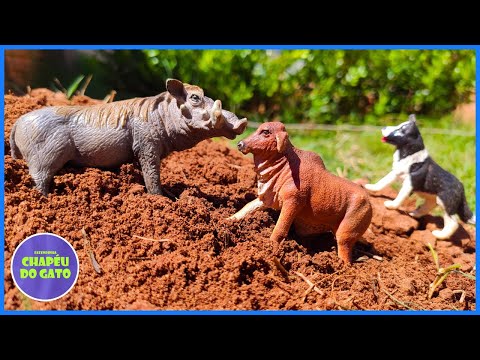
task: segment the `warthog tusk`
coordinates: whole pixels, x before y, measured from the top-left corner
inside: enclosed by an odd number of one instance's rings
[[[209,117],[209,113],[208,111],[204,109],[204,110],[201,111],[202,120],[209,120],[210,116]]]
[[[181,106],[180,104],[180,109],[183,116],[187,118],[191,118],[191,114],[189,110],[186,106],[187,105],[182,104]]]
[[[222,114],[222,104],[220,100],[216,100],[212,109],[212,111],[214,122],[214,126],[216,129],[221,128],[224,122],[224,118]]]

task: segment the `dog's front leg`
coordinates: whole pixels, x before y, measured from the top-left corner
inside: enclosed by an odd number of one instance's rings
[[[243,218],[248,214],[260,209],[264,208],[264,203],[258,198],[256,198],[256,199],[250,202],[243,207],[243,208],[233,215],[227,218],[227,220],[239,220]]]
[[[294,220],[300,209],[296,203],[292,202],[288,202],[283,204],[278,220],[272,233],[270,239],[275,244],[280,242],[286,238],[288,234],[290,228]]]
[[[392,171],[376,183],[374,184],[365,184],[364,186],[367,190],[372,191],[379,191],[383,189],[387,186],[394,182],[397,178],[397,176],[396,172]]]
[[[397,196],[393,201],[389,200],[385,201],[384,204],[386,208],[391,209],[398,209],[405,200],[411,193],[413,189],[411,182],[411,180],[409,176],[407,176],[404,181],[400,190]]]

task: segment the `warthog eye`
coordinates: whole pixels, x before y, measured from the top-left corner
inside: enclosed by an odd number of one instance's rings
[[[195,102],[199,102],[201,99],[199,98],[201,97],[196,94],[192,94],[190,97],[191,100]]]

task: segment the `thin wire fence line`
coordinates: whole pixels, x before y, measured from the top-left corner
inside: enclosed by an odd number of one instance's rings
[[[379,132],[383,128],[382,126],[364,125],[348,125],[344,124],[340,125],[328,124],[305,124],[296,123],[292,124],[285,124],[286,128],[291,130],[308,131],[314,130],[333,131],[341,131],[364,132]],[[433,134],[448,135],[464,137],[475,137],[477,132],[473,131],[465,131],[453,129],[429,128],[422,128],[421,131],[426,134]],[[258,122],[248,121],[247,126],[250,128],[256,128],[263,123]]]

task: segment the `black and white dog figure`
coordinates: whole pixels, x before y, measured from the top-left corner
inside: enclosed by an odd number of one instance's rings
[[[396,146],[396,150],[393,156],[393,162],[392,171],[375,184],[366,184],[365,189],[372,191],[380,191],[397,179],[401,179],[403,183],[398,195],[393,201],[389,200],[384,203],[387,209],[398,209],[407,197],[414,191],[426,201],[414,211],[409,214],[413,217],[418,218],[427,214],[438,204],[444,211],[444,228],[440,230],[435,230],[431,233],[438,239],[449,239],[458,228],[458,217],[464,222],[475,224],[477,219],[468,206],[465,196],[463,184],[453,175],[442,168],[430,157],[425,147],[420,133],[417,127],[415,115],[411,114],[407,121],[397,126],[389,126],[382,129],[382,141]]]

